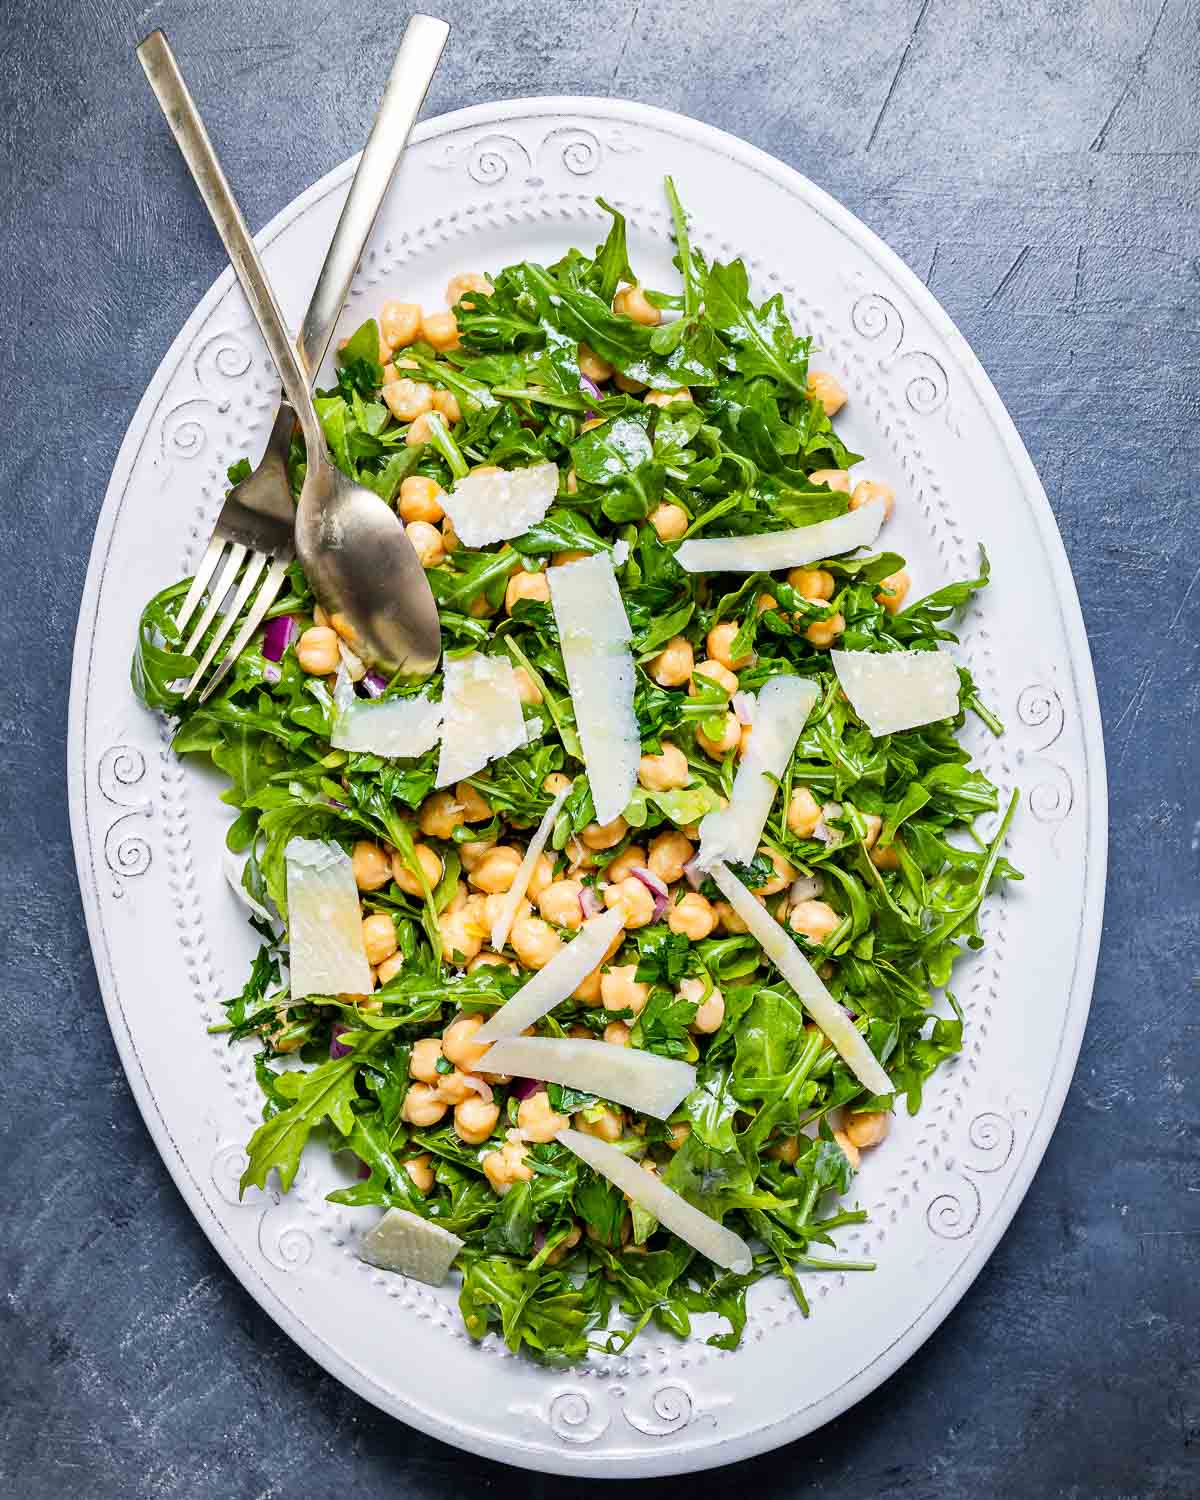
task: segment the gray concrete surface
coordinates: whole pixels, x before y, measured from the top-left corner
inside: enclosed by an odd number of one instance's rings
[[[1197,376],[1200,371],[1200,8],[1186,0],[1008,0],[845,0],[840,4],[507,0],[478,5],[443,4],[457,31],[428,108],[538,92],[613,93],[672,107],[738,133],[797,165],[861,215],[927,279],[984,360],[1040,468],[1067,543],[1089,625],[1107,731],[1113,822],[1107,921],[1091,1025],[1061,1126],[1010,1233],[960,1307],[906,1368],[859,1408],[787,1451],[687,1483],[698,1500],[737,1484],[756,1496],[1139,1500],[1200,1495],[1198,1040],[1198,667]],[[186,1212],[135,1111],[105,1026],[78,905],[63,782],[70,645],[94,522],[115,452],[141,392],[181,322],[221,267],[220,251],[179,169],[130,52],[153,24],[169,29],[255,226],[362,142],[404,12],[386,4],[192,0],[9,0],[0,13],[0,498],[0,754],[0,966],[7,1063],[0,1072],[0,1492],[13,1500],[176,1500],[575,1494],[578,1487],[462,1456],[383,1417],[315,1367],[240,1290]]]

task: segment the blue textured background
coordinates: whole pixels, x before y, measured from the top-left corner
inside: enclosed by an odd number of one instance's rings
[[[1061,1126],[1011,1231],[961,1305],[907,1367],[859,1407],[798,1445],[746,1465],[735,1481],[761,1496],[1139,1500],[1200,1495],[1198,1039],[1200,796],[1197,791],[1197,377],[1199,373],[1200,13],[1184,0],[1008,0],[845,0],[840,4],[507,0],[443,5],[455,29],[428,111],[524,93],[614,93],[674,108],[734,131],[795,165],[851,207],[906,258],[948,308],[994,378],[1042,474],[1072,559],[1091,638],[1107,732],[1113,823],[1107,920],[1091,1024]],[[0,14],[0,390],[0,662],[4,663],[0,966],[8,1061],[0,1075],[0,1491],[6,1500],[191,1500],[195,1497],[573,1495],[578,1487],[465,1457],[384,1417],[326,1376],[277,1330],[229,1275],[185,1210],[136,1113],[107,1032],[78,905],[63,782],[71,637],[94,523],[121,436],[158,361],[223,260],[131,53],[136,38],[157,24],[168,29],[254,227],[363,142],[405,12],[379,3],[245,0],[9,0]],[[724,1495],[733,1475],[720,1472],[686,1481],[696,1497]]]

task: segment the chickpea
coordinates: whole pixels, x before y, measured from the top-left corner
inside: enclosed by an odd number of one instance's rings
[[[457,1068],[450,1073],[438,1075],[437,1087],[439,1096],[452,1107],[461,1103],[475,1092],[468,1078],[468,1074]]]
[[[522,666],[516,666],[513,672],[520,701],[525,706],[535,707],[542,703],[543,695],[540,689],[526,668]]]
[[[861,1157],[858,1149],[843,1130],[838,1129],[833,1131],[833,1137],[847,1158],[852,1168],[857,1171],[861,1164]]]
[[[710,659],[705,659],[694,668],[694,676],[699,675],[715,683],[730,697],[739,690],[739,681],[736,675],[720,662]],[[689,688],[689,696],[699,696],[693,677],[693,682]]]
[[[812,602],[827,602],[832,598],[835,591],[835,579],[831,573],[823,569],[795,568],[789,572],[787,581],[802,597]]]
[[[883,501],[885,519],[890,518],[894,508],[895,493],[892,487],[879,481],[863,480],[855,485],[850,496],[849,507],[852,511],[876,500]]]
[[[497,606],[490,603],[485,594],[480,594],[468,606],[468,614],[473,618],[481,619],[490,617],[497,612]]]
[[[882,871],[893,871],[900,868],[901,864],[898,841],[888,846],[877,845],[871,849],[869,857],[876,868]]]
[[[412,475],[402,480],[399,497],[399,513],[404,522],[418,522],[437,524],[444,519],[444,511],[440,498],[444,493],[433,479],[422,476]]]
[[[840,612],[834,614],[827,619],[813,622],[804,630],[805,638],[815,647],[823,649],[830,646],[845,631],[845,618]]]
[[[571,779],[561,772],[553,772],[546,777],[543,783],[542,790],[552,797],[557,795],[560,791],[569,790],[573,783]]]
[[[567,841],[566,852],[569,863],[569,875],[574,876],[581,871],[589,871],[595,868],[597,863],[595,854],[584,846],[579,838],[573,836]]]
[[[686,758],[676,745],[668,741],[663,741],[659,754],[644,754],[639,761],[638,780],[645,789],[656,791],[665,791],[686,787],[690,778],[690,772]]]
[[[864,1111],[849,1115],[844,1121],[844,1131],[851,1143],[860,1151],[872,1148],[878,1145],[887,1137],[890,1127],[890,1115],[883,1111]]]
[[[459,910],[442,912],[438,922],[441,939],[443,959],[449,963],[468,962],[480,952],[485,933],[465,907]]]
[[[566,1236],[547,1254],[545,1264],[550,1265],[559,1264],[578,1244],[582,1237],[582,1231],[579,1225],[573,1222]]]
[[[809,398],[823,407],[827,416],[832,417],[846,404],[847,393],[838,380],[830,372],[820,371],[810,371],[807,378],[806,388]]]
[[[479,890],[490,894],[503,893],[511,888],[522,858],[520,852],[512,846],[498,845],[487,852],[469,875],[469,884]]]
[[[669,885],[682,878],[684,866],[691,860],[695,851],[693,843],[677,830],[668,830],[657,835],[649,846],[648,867],[652,873]]]
[[[433,399],[433,409],[439,413],[447,424],[452,426],[460,421],[462,415],[460,406],[456,395],[448,390],[441,389],[434,392]]]
[[[450,901],[445,909],[454,912],[462,911],[466,907],[470,894],[466,885],[462,880],[457,880]]]
[[[796,877],[796,870],[782,855],[765,845],[760,845],[758,853],[770,861],[774,872],[763,885],[753,888],[756,895],[769,896],[777,894],[786,888]]]
[[[792,930],[807,938],[815,945],[822,945],[841,923],[841,917],[829,904],[821,900],[810,899],[796,903],[788,913],[788,924]]]
[[[601,1005],[601,983],[602,977],[601,966],[594,970],[582,981],[572,993],[572,998],[578,1000],[583,1004],[590,1007],[595,1007]],[[585,1034],[590,1037],[591,1033],[585,1029]]]
[[[610,848],[619,843],[628,831],[628,825],[623,816],[619,816],[611,822],[603,825],[595,822],[588,824],[581,833],[581,841],[589,849],[599,851]]]
[[[666,1144],[671,1151],[676,1151],[685,1143],[690,1136],[692,1128],[690,1122],[670,1122],[668,1126],[669,1134]]]
[[[398,951],[378,965],[376,972],[377,980],[380,986],[386,985],[402,971],[404,963],[404,955]]]
[[[338,637],[335,631],[325,626],[313,626],[302,633],[296,645],[297,659],[303,671],[311,675],[323,676],[336,671],[340,661],[340,655]]]
[[[529,1141],[547,1143],[569,1124],[568,1117],[556,1112],[551,1108],[547,1091],[540,1089],[520,1102],[517,1115],[517,1127]]]
[[[551,566],[556,567],[568,565],[574,562],[582,560],[591,556],[590,552],[578,549],[570,549],[553,554],[551,561]]]
[[[486,277],[478,273],[461,273],[452,277],[446,286],[445,299],[449,307],[453,308],[463,299],[465,294],[474,292],[489,296],[493,293],[493,286]],[[469,308],[475,305],[469,301],[463,304]]]
[[[646,851],[636,844],[630,844],[607,867],[605,873],[610,882],[618,882],[632,875],[634,870],[646,867]]]
[[[362,935],[368,961],[373,966],[382,962],[396,951],[398,944],[393,919],[385,913],[376,913],[362,919]]]
[[[490,1185],[498,1195],[503,1196],[516,1182],[533,1180],[533,1170],[523,1161],[528,1152],[523,1144],[509,1140],[500,1150],[487,1153],[482,1159],[481,1167]]]
[[[609,909],[621,909],[624,925],[629,930],[640,928],[651,922],[654,916],[654,895],[638,878],[631,876],[607,886],[604,892],[604,902]]]
[[[714,913],[721,930],[728,935],[742,935],[749,931],[747,924],[727,901],[719,901],[713,904]]]
[[[433,524],[422,521],[414,521],[405,525],[405,532],[423,568],[428,569],[439,566],[445,559],[446,555],[442,535]]]
[[[517,965],[496,952],[484,950],[467,964],[467,972],[472,973],[482,968],[489,967],[505,967],[512,973],[516,975],[519,971]]]
[[[809,476],[809,480],[813,485],[824,486],[833,491],[849,493],[850,489],[850,477],[848,471],[839,469],[823,469],[812,472]]]
[[[527,894],[531,899],[536,901],[540,896],[554,881],[554,859],[543,851],[536,860],[532,869],[527,887]]]
[[[422,1196],[427,1195],[434,1185],[434,1174],[431,1157],[428,1152],[409,1158],[402,1163],[403,1168],[415,1188]]]
[[[614,383],[620,391],[629,394],[636,394],[646,390],[646,384],[636,379],[617,372],[614,377]]]
[[[510,936],[510,945],[524,967],[535,970],[543,968],[562,947],[562,942],[553,928],[541,918],[531,916],[515,921]]]
[[[652,510],[648,518],[660,540],[666,542],[677,540],[685,534],[690,523],[687,512],[680,506],[674,503],[662,501]]]
[[[643,399],[643,403],[661,408],[674,404],[691,404],[693,400],[691,392],[688,388],[684,387],[671,390],[663,391],[654,390],[647,393]]]
[[[433,389],[429,384],[406,378],[389,383],[383,387],[383,399],[394,417],[401,422],[409,422],[433,410]]]
[[[879,588],[874,597],[887,613],[894,615],[900,611],[911,586],[911,576],[904,570],[900,570],[880,580]]]
[[[624,285],[617,291],[612,304],[613,310],[617,315],[627,317],[637,323],[647,326],[655,326],[661,322],[661,311],[650,303],[639,285]]]
[[[800,838],[807,838],[812,836],[822,819],[822,809],[809,789],[803,786],[793,786],[787,809],[787,827],[792,834]]]
[[[578,366],[581,374],[596,383],[602,383],[613,376],[613,366],[594,352],[586,343],[580,343],[578,353]]]
[[[477,1145],[489,1138],[499,1119],[500,1109],[496,1102],[488,1102],[476,1093],[454,1106],[454,1128],[460,1139],[466,1144]]]
[[[798,1136],[783,1136],[771,1144],[767,1149],[766,1154],[788,1165],[794,1165],[798,1159],[800,1150],[800,1142]]]
[[[760,615],[772,610],[778,610],[778,600],[772,595],[768,593],[763,593],[757,596],[755,604],[756,613]]]
[[[711,758],[718,759],[738,747],[741,739],[741,725],[734,714],[726,713],[721,719],[722,727],[720,737],[713,740],[701,727],[696,730],[696,741]]]
[[[483,839],[461,843],[458,847],[462,868],[469,874],[475,869],[481,860],[495,845],[496,839]]]
[[[369,841],[360,841],[355,844],[352,854],[352,867],[357,887],[360,891],[373,891],[387,884],[391,877],[390,865],[387,855],[379,845]]]
[[[422,833],[429,837],[435,837],[445,840],[451,839],[455,829],[468,821],[463,804],[456,794],[447,789],[434,792],[422,803],[418,817],[418,825]]]
[[[461,542],[453,527],[450,517],[446,516],[441,523],[442,529],[443,545],[447,553],[452,553],[459,549]]]
[[[631,1010],[635,1016],[640,1014],[648,999],[650,985],[636,980],[637,963],[614,966],[600,976],[600,993],[603,1006],[610,1011]]]
[[[436,1064],[442,1056],[442,1042],[439,1037],[421,1038],[414,1044],[409,1059],[409,1073],[415,1079],[424,1083],[436,1084],[440,1076]]]
[[[421,327],[421,337],[438,352],[444,352],[458,346],[459,340],[457,321],[452,311],[422,314]]]
[[[380,323],[381,340],[393,351],[400,347],[406,347],[415,342],[420,332],[421,310],[418,304],[389,300],[382,305]]]
[[[548,602],[550,595],[549,584],[545,572],[530,572],[518,570],[510,576],[507,584],[504,603],[505,612],[511,616],[518,601],[524,599],[536,602]]]
[[[447,1104],[439,1095],[436,1088],[424,1082],[416,1082],[411,1084],[405,1096],[401,1112],[402,1118],[408,1123],[418,1127],[427,1127],[438,1123],[446,1112]]]
[[[479,1015],[468,1015],[457,1018],[445,1029],[441,1042],[443,1054],[452,1064],[466,1072],[472,1072],[487,1050],[487,1045],[473,1042],[474,1035],[483,1026],[483,1017]]]
[[[393,878],[402,891],[411,896],[420,897],[424,894],[421,883],[415,871],[410,868],[399,851],[392,853],[391,864]],[[436,887],[442,876],[443,868],[441,859],[431,847],[425,844],[416,844],[414,848],[414,854],[430,891]]]
[[[690,941],[697,942],[707,938],[715,928],[717,917],[713,905],[702,895],[697,892],[688,892],[678,901],[668,906],[667,915],[669,929],[674,933],[686,936]]]
[[[624,1113],[618,1108],[606,1105],[596,1106],[598,1116],[594,1119],[589,1119],[586,1114],[576,1117],[577,1128],[583,1132],[613,1144],[620,1139],[624,1131]]]
[[[739,629],[735,621],[730,620],[720,622],[712,627],[708,634],[706,641],[708,657],[732,671],[736,671],[750,664],[752,657],[749,653],[735,659],[731,654],[733,642]]]
[[[428,413],[424,413],[414,419],[405,435],[405,442],[407,446],[418,446],[430,443],[432,439],[432,432]]]
[[[454,788],[454,799],[460,807],[463,821],[467,823],[488,822],[492,816],[492,808],[478,789],[468,781],[464,780],[457,783]]]
[[[482,921],[487,933],[492,931],[504,908],[507,900],[507,893],[494,893],[486,896],[483,901],[483,912]],[[530,916],[533,909],[531,903],[526,899],[520,899],[511,919],[515,921]]]
[[[606,1026],[603,1033],[603,1041],[609,1044],[628,1047],[630,1043],[631,1029],[622,1021],[613,1021]]]
[[[662,651],[650,660],[648,670],[655,681],[662,687],[677,687],[689,682],[694,664],[694,652],[690,643],[682,636],[676,636],[667,642]]]
[[[878,814],[862,814],[866,827],[866,832],[862,840],[864,848],[869,852],[873,849],[878,839],[882,826],[882,818]]]

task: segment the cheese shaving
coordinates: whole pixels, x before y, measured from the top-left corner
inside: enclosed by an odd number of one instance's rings
[[[691,1065],[634,1048],[620,1047],[598,1040],[528,1036],[509,1036],[494,1043],[476,1065],[477,1072],[501,1073],[558,1083],[629,1107],[659,1119],[666,1119],[695,1085],[695,1070]]]
[[[857,715],[875,738],[955,716],[959,711],[959,675],[952,658],[940,651],[853,652],[836,650],[830,656],[839,681]]]
[[[576,936],[566,944],[480,1028],[472,1040],[479,1045],[519,1034],[573,994],[579,986],[602,962],[611,944],[623,927],[623,914],[618,908],[587,921]],[[493,930],[493,947],[498,952],[504,944],[497,940]]]
[[[290,991],[293,1001],[313,994],[334,996],[370,994],[374,984],[365,949],[358,892],[350,856],[335,843],[293,837],[285,849],[290,960]]]
[[[435,785],[439,788],[453,784],[479,771],[483,766],[528,742],[518,687],[511,661],[507,656],[485,656],[473,652],[465,657],[446,660],[444,670],[442,743]]]
[[[359,1258],[370,1265],[436,1286],[444,1283],[454,1259],[465,1243],[458,1235],[409,1211],[393,1207],[363,1236],[358,1249]]]
[[[349,675],[343,665],[339,670],[334,692],[335,711],[330,737],[332,747],[348,751],[370,753],[391,758],[419,756],[438,743],[443,717],[443,703],[431,701],[425,692],[415,697],[393,698],[379,703],[361,699],[355,695]]]
[[[493,951],[500,952],[506,943],[517,909],[527,890],[535,867],[553,831],[555,820],[572,788],[567,785],[556,795],[532,837],[509,890],[505,895],[492,929],[491,937]]]
[[[469,474],[455,484],[442,500],[443,509],[450,516],[455,532],[465,546],[474,548],[518,536],[543,519],[558,490],[559,472],[556,463],[544,462],[520,469]]]
[[[695,539],[682,542],[675,555],[679,566],[692,573],[773,571],[805,565],[872,544],[886,519],[883,500],[876,500],[840,516],[804,527],[740,537]]]

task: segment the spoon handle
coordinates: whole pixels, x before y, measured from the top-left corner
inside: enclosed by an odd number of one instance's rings
[[[325,455],[324,443],[310,393],[307,373],[295,348],[252,239],[195,104],[184,81],[165,35],[156,29],[137,47],[137,54],[183,156],[208,209],[279,374],[287,396],[300,421],[309,455]]]
[[[443,52],[450,29],[445,21],[418,13],[408,21],[378,111],[321,270],[299,338],[309,370],[315,375],[324,357],[370,233]]]

